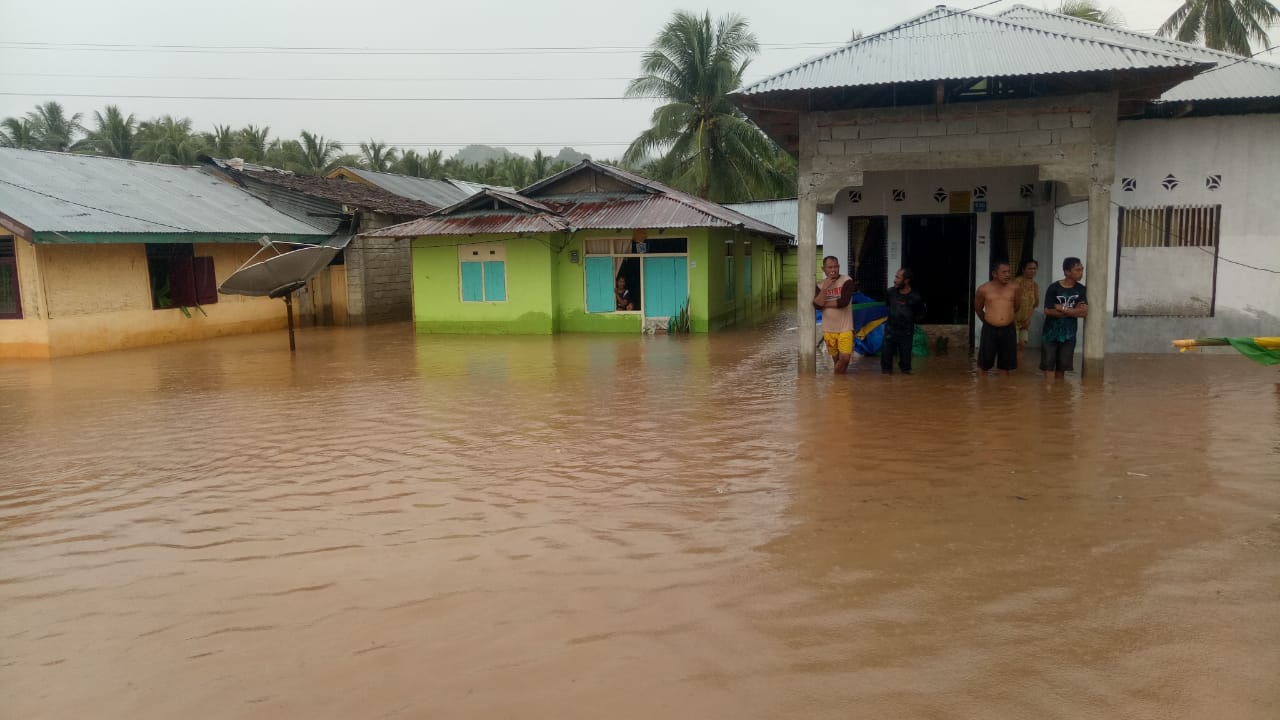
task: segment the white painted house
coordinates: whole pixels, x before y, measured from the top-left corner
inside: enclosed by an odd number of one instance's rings
[[[966,325],[976,338],[971,297],[995,260],[1038,259],[1040,288],[1061,277],[1061,261],[1069,255],[1084,258],[1091,310],[1083,331],[1086,364],[1099,369],[1104,352],[1169,351],[1172,338],[1208,335],[1266,335],[1280,333],[1280,145],[1280,66],[1019,6],[993,17],[942,7],[753,84],[734,97],[747,114],[800,160],[799,265],[808,267],[819,228],[805,221],[816,216],[827,253],[847,258],[849,268],[883,268],[885,285],[899,266],[910,265],[931,308],[927,322]],[[800,343],[801,368],[810,367],[814,347]]]

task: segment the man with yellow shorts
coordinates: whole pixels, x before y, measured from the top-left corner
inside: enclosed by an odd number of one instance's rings
[[[853,354],[853,319],[850,305],[854,292],[854,280],[841,274],[839,260],[834,256],[828,256],[823,259],[824,280],[817,285],[813,305],[822,310],[822,324],[826,346],[834,362],[834,373],[845,374]]]

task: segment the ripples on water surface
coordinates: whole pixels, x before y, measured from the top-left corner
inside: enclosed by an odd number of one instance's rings
[[[390,718],[1171,717],[1274,718],[1280,716],[1280,498],[1280,395],[1276,372],[1233,355],[1112,358],[1105,383],[1045,388],[1030,371],[1008,381],[973,376],[962,355],[927,360],[914,377],[881,377],[874,359],[847,378],[796,378],[787,317],[712,337],[415,337],[408,326],[302,331],[294,359],[279,333],[40,362],[0,361],[0,716],[7,718]]]

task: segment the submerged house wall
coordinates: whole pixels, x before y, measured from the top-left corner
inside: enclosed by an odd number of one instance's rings
[[[24,255],[23,276],[39,276],[39,283],[31,282],[24,286],[23,329],[12,333],[6,321],[0,322],[0,355],[14,357],[59,357],[282,328],[288,323],[282,302],[265,298],[218,295],[218,302],[190,309],[191,318],[177,308],[153,308],[145,244],[71,244],[32,246]],[[213,257],[216,282],[221,283],[260,247],[242,243],[194,243],[194,256]]]

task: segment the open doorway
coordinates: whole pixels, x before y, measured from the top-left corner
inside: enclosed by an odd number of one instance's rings
[[[848,221],[848,259],[843,268],[849,276],[855,279],[861,292],[868,296],[877,300],[884,300],[887,287],[886,280],[888,274],[887,245],[887,216],[849,216]]]
[[[923,325],[968,326],[968,344],[973,344],[973,321],[972,306],[976,233],[976,216],[972,214],[941,214],[937,215],[907,215],[902,217],[902,265],[914,271],[913,287],[925,298],[928,309]]]

